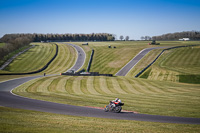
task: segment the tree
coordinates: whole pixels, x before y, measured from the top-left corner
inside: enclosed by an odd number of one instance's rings
[[[124,38],[121,34],[120,39],[121,40],[125,39]]]
[[[129,36],[126,36],[125,39],[127,42],[129,40]]]
[[[142,35],[141,40],[144,40],[146,38],[143,36]]]
[[[149,36],[145,36],[144,39],[147,40],[151,40],[151,37]]]
[[[198,31],[184,31],[182,32],[170,33],[161,35],[159,36],[154,36],[152,37],[154,41],[155,40],[178,40],[184,38],[189,38],[191,40],[200,40],[200,32]]]

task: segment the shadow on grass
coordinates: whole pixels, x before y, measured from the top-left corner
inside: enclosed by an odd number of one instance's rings
[[[200,75],[179,75],[179,82],[186,83],[196,84],[200,84]]]

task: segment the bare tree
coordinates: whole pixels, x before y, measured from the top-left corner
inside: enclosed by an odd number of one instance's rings
[[[146,38],[143,36],[142,35],[141,40],[144,40]]]

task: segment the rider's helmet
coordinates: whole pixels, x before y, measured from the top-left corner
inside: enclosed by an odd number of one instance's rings
[[[119,98],[116,98],[115,101],[118,102]]]
[[[116,102],[120,102],[121,104],[121,100],[118,98],[115,99]]]

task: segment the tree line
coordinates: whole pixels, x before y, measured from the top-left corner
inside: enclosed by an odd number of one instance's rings
[[[161,35],[159,36],[154,36],[153,35],[152,40],[158,40],[169,41],[178,40],[184,38],[189,38],[191,40],[200,40],[200,32],[198,31],[185,31],[181,32],[171,33]]]
[[[1,39],[2,42],[7,42],[9,40],[13,40],[17,37],[26,37],[32,40],[32,42],[49,41],[112,41],[116,38],[112,35],[114,34],[102,33],[98,33],[94,34],[96,33],[88,34],[38,34],[34,33],[36,34],[8,34],[4,35]]]
[[[33,33],[35,34],[5,34],[0,40],[0,42],[3,42],[7,44],[0,48],[0,59],[1,59],[5,58],[3,57],[14,51],[22,47],[31,43],[32,42],[39,42],[44,41],[42,42],[59,41],[114,41],[115,38],[114,35],[106,33],[102,33],[82,34],[39,34]]]
[[[4,42],[5,44],[4,46],[0,47],[0,60],[2,60],[5,58],[3,57],[14,51],[22,47],[31,43],[32,39],[31,37],[27,36],[22,36],[15,34],[16,35],[12,34],[14,35],[9,35],[9,38],[7,34],[6,37],[2,37],[0,41],[0,42]]]
[[[33,40],[31,41],[33,42],[50,41],[114,41],[115,38],[114,35],[106,33],[98,33],[94,34],[96,33],[88,34],[38,34],[34,33],[36,34],[7,34],[2,37],[1,40],[4,42],[8,40],[14,40],[12,39],[16,37],[16,36],[20,37],[24,37],[25,36]]]

